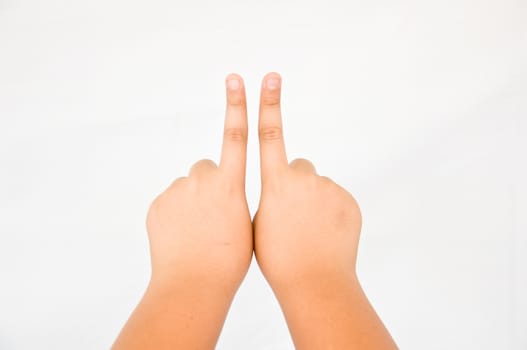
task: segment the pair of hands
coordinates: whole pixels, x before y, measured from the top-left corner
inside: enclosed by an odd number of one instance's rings
[[[261,90],[258,127],[259,131],[262,189],[259,207],[252,224],[245,194],[245,176],[248,127],[245,91],[242,78],[234,73],[226,78],[227,102],[223,143],[219,167],[211,160],[201,160],[193,165],[188,176],[178,179],[152,203],[146,220],[151,246],[153,284],[163,285],[177,278],[183,272],[209,282],[212,288],[222,288],[234,294],[249,269],[253,248],[261,270],[275,292],[279,296],[301,282],[305,288],[314,288],[326,279],[355,280],[355,261],[361,222],[359,207],[351,195],[328,178],[317,175],[313,166],[308,160],[298,159],[288,164],[283,137],[280,105],[281,77],[276,73],[269,73],[264,77]]]
[[[226,79],[227,101],[223,144],[219,166],[209,160],[201,160],[193,165],[187,177],[178,178],[152,202],[147,218],[152,268],[151,280],[145,294],[118,337],[112,349],[211,349],[215,346],[232,300],[249,267],[254,250],[260,268],[273,290],[283,310],[296,347],[302,349],[394,349],[395,344],[363,293],[355,273],[356,254],[361,224],[360,210],[352,195],[328,178],[317,175],[314,167],[308,160],[298,159],[288,164],[283,137],[280,105],[281,79],[278,73],[268,73],[262,81],[258,126],[259,132],[262,189],[259,207],[252,222],[245,195],[246,152],[248,130],[246,100],[243,79],[232,73]]]

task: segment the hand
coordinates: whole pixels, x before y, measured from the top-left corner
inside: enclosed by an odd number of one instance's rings
[[[186,278],[199,278],[202,284],[206,282],[232,290],[236,290],[248,270],[252,254],[252,225],[245,194],[245,178],[247,134],[247,118],[245,94],[241,77],[232,74],[231,79],[240,86],[236,89],[228,89],[223,146],[219,168],[212,160],[201,160],[193,165],[187,177],[176,179],[168,189],[155,199],[150,208],[147,218],[147,228],[150,242],[152,265],[152,276],[155,283],[167,283],[182,276]]]
[[[277,73],[270,73],[264,79],[260,98],[259,127],[262,190],[259,207],[254,219],[255,253],[259,266],[275,293],[283,311],[296,348],[300,350],[313,349],[397,349],[396,345],[369,302],[360,285],[355,273],[356,257],[361,224],[361,214],[358,204],[351,194],[328,178],[317,175],[313,164],[303,159],[296,159],[288,165],[283,138],[280,105],[281,78]]]
[[[256,258],[263,273],[276,293],[280,294],[298,285],[313,288],[317,288],[327,280],[346,281],[355,279],[355,263],[361,223],[361,214],[357,203],[351,194],[328,178],[317,175],[312,163],[304,159],[297,159],[288,164],[283,137],[280,106],[280,86],[281,76],[271,73],[265,77],[261,92],[259,126],[262,191],[259,207],[254,220]]]
[[[151,280],[143,298],[130,318],[115,343],[113,349],[213,349],[217,340],[231,302],[249,267],[253,252],[252,225],[245,194],[245,178],[247,135],[247,116],[245,90],[241,76],[233,74],[228,76],[227,91],[227,102],[223,144],[220,165],[208,160],[202,160],[193,165],[188,176],[176,180],[153,201],[147,216],[147,228],[149,237],[152,269]]]

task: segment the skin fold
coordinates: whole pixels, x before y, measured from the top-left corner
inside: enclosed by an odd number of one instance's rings
[[[262,81],[258,127],[259,131],[262,189],[259,208],[252,222],[245,195],[245,178],[247,135],[247,106],[243,79],[238,74],[229,74],[226,79],[227,101],[223,142],[220,165],[206,159],[193,164],[187,177],[178,178],[152,202],[147,218],[152,270],[150,282],[143,297],[116,339],[112,349],[214,349],[233,298],[248,270],[253,250],[261,270],[274,292],[282,308],[296,349],[397,349],[396,345],[362,290],[355,271],[356,256],[361,226],[360,208],[352,195],[328,178],[318,175],[312,163],[301,158],[288,163],[284,144],[280,105],[281,75],[273,72],[267,74]]]

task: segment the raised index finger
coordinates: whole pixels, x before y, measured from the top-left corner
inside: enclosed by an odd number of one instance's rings
[[[245,90],[242,77],[236,74],[229,74],[226,78],[227,101],[224,128],[224,134],[220,166],[236,182],[244,185],[245,177],[246,159],[247,137],[248,132],[247,113]]]
[[[259,122],[258,126],[259,134],[261,171],[262,183],[269,180],[288,165],[283,136],[282,122],[280,102],[281,88],[281,76],[277,73],[273,72],[267,74],[263,79],[260,98],[259,117]]]

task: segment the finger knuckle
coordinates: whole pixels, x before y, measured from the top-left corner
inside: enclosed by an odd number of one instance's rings
[[[262,104],[267,107],[279,107],[280,105],[280,95],[278,94],[273,94],[268,94],[261,97]]]
[[[240,93],[235,93],[231,92],[231,94],[230,92],[227,99],[228,103],[228,104],[234,107],[241,107],[245,106],[245,100],[244,96]]]
[[[322,185],[327,186],[334,186],[334,181],[330,178],[326,176],[318,176],[319,179]]]
[[[160,194],[156,198],[151,201],[146,217],[146,221],[147,227],[151,227],[152,223],[156,221],[156,216],[159,209],[162,204],[160,203],[163,201],[164,193]]]
[[[217,168],[217,165],[212,160],[208,159],[203,159],[193,164],[189,171],[189,177],[200,176],[208,173],[213,170]]]
[[[198,161],[192,166],[194,167],[198,167],[211,168],[216,166],[214,162],[212,160],[208,159],[202,159]]]
[[[274,126],[272,127],[263,127],[259,129],[259,136],[262,141],[273,141],[280,140],[282,137],[282,129],[283,128]]]
[[[155,211],[160,205],[160,201],[161,203],[163,199],[164,192],[154,198],[151,202],[149,208],[149,212]]]
[[[232,127],[228,128],[226,128],[224,132],[224,136],[227,140],[234,141],[239,141],[243,142],[247,140],[247,135],[246,131],[242,128]]]
[[[169,187],[169,188],[173,188],[182,184],[186,179],[186,177],[179,177],[172,181],[172,182]]]
[[[293,165],[298,163],[298,162],[302,161],[302,158],[296,158],[290,162],[289,165],[293,166]]]
[[[311,161],[308,160],[303,158],[296,158],[298,159],[294,159],[290,164],[290,165],[295,166],[314,167]]]

